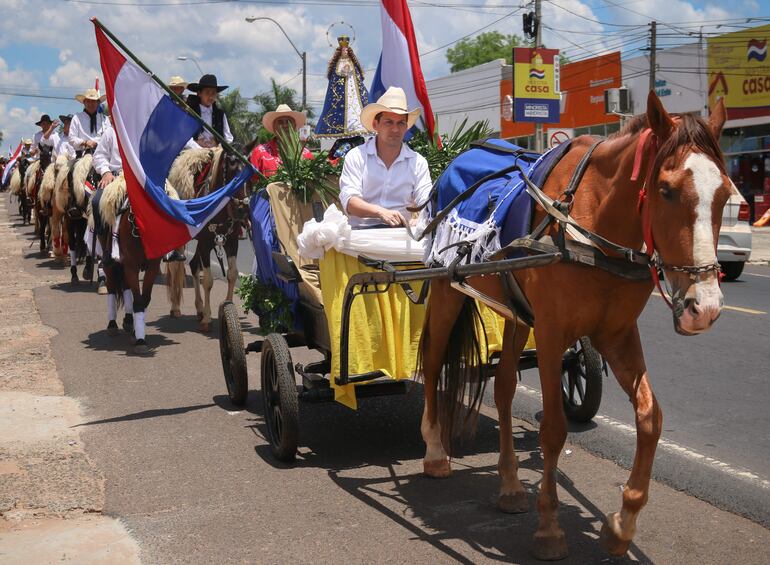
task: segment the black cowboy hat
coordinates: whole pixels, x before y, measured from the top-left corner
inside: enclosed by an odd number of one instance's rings
[[[73,115],[72,114],[68,114],[66,115],[59,115],[59,119],[63,124],[63,122],[71,120],[73,117]]]
[[[48,114],[43,114],[40,119],[35,125],[40,126],[43,122],[51,123],[53,122]]]
[[[217,84],[217,79],[215,75],[211,74],[207,74],[203,75],[197,83],[192,83],[188,84],[187,89],[193,92],[198,92],[203,89],[209,87],[215,88],[217,92],[221,92],[229,87],[224,85],[221,86]]]

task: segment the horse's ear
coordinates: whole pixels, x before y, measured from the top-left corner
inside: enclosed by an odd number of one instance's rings
[[[651,90],[648,96],[647,107],[647,116],[649,126],[659,139],[663,140],[668,138],[674,127],[674,123],[662,104],[655,92]]]
[[[727,113],[723,97],[720,97],[715,106],[712,110],[708,122],[709,127],[714,135],[715,139],[719,140],[723,126],[727,118]]]

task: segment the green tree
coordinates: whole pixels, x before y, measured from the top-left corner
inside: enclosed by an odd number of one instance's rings
[[[252,98],[258,107],[256,114],[258,118],[260,126],[258,135],[260,142],[264,142],[268,140],[273,136],[270,132],[261,127],[262,116],[266,113],[275,110],[279,104],[286,104],[294,110],[301,110],[301,102],[297,100],[297,93],[294,89],[278,84],[275,79],[271,79],[271,88],[265,92],[257,94]],[[309,119],[313,118],[315,114],[312,108],[306,108],[306,114]]]
[[[261,115],[248,110],[249,99],[241,95],[239,88],[235,88],[229,92],[219,97],[218,104],[222,110],[226,113],[231,132],[233,134],[235,146],[241,148],[252,141],[257,135],[259,131],[261,122]]]
[[[3,133],[4,132],[0,131],[0,146],[1,146],[3,139]]]
[[[512,64],[512,47],[527,45],[518,35],[505,35],[495,31],[481,33],[473,39],[464,39],[460,41],[453,47],[448,49],[446,57],[451,66],[451,72],[456,72],[482,64],[500,58],[505,59],[508,64]]]

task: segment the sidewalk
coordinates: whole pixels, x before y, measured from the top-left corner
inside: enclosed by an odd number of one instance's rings
[[[752,251],[750,261],[752,263],[761,263],[766,265],[770,260],[770,227],[752,227]]]
[[[1,193],[0,198],[0,302],[3,323],[0,329],[0,518],[0,562],[7,564],[50,563],[64,561],[76,563],[139,563],[137,545],[119,521],[101,515],[104,502],[103,476],[87,456],[76,425],[82,421],[78,401],[65,395],[51,352],[50,341],[56,331],[42,324],[33,295],[34,288],[67,281],[64,270],[52,269],[47,280],[36,280],[23,269],[23,256],[28,244],[16,234],[9,212],[9,194]]]

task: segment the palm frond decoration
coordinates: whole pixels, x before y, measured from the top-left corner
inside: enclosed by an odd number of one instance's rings
[[[487,121],[478,121],[468,126],[468,119],[464,118],[449,134],[441,135],[441,145],[439,146],[436,138],[431,139],[425,131],[419,131],[408,142],[411,148],[422,155],[427,160],[432,180],[435,181],[447,167],[451,161],[464,151],[469,148],[472,142],[490,137],[492,130]]]

